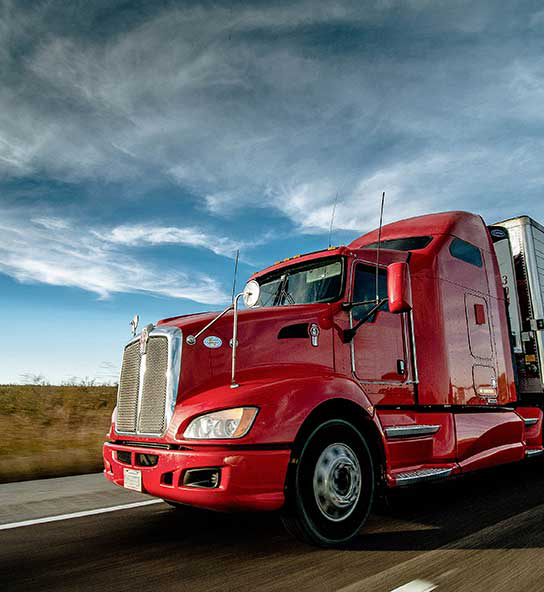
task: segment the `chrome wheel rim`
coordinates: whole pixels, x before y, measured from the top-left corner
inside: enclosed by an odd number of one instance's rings
[[[328,446],[321,454],[316,464],[313,479],[313,491],[318,508],[327,519],[337,522],[346,519],[353,511],[360,497],[362,480],[359,460],[351,448],[344,443],[335,443]]]

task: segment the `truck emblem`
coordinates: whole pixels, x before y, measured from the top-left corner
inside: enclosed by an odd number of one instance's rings
[[[318,342],[320,331],[320,330],[317,324],[313,323],[312,323],[309,328],[309,334],[311,338],[311,342],[312,346],[317,347],[319,343]]]
[[[153,330],[154,326],[153,324],[149,324],[142,329],[139,340],[140,350],[140,354],[142,355],[146,354],[147,350],[147,346],[150,332]]]
[[[217,349],[221,347],[222,345],[222,339],[216,336],[208,336],[203,340],[203,344],[207,347],[211,349]]]
[[[506,237],[506,231],[501,228],[492,228],[490,232],[492,236],[499,237],[497,238],[502,238]]]

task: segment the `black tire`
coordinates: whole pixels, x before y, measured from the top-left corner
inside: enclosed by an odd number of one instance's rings
[[[375,480],[373,460],[365,437],[347,420],[336,419],[326,421],[317,426],[304,441],[294,450],[286,485],[286,503],[282,516],[282,521],[289,532],[305,542],[322,547],[345,547],[356,537],[367,519],[374,498]]]

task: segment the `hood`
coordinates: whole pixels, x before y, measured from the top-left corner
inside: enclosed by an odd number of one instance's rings
[[[334,304],[324,303],[248,309],[238,312],[238,345],[236,353],[236,382],[241,384],[245,380],[263,379],[269,372],[276,376],[281,366],[282,371],[288,364],[294,372],[297,365],[304,372],[331,370],[333,366],[332,308]],[[189,345],[186,340],[187,336],[194,335],[219,314],[218,312],[197,314],[163,320],[157,324],[179,327],[183,334],[180,383],[178,400],[187,398],[208,389],[231,382],[233,318],[233,311],[229,311],[200,336],[195,345]],[[309,331],[312,326],[318,326],[317,337],[313,343]]]

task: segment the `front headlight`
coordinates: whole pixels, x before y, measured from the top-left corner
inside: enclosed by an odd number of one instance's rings
[[[199,416],[192,420],[184,432],[183,437],[186,439],[231,439],[240,438],[247,434],[250,429],[257,414],[258,409],[254,407],[244,407],[218,411],[209,413]]]

